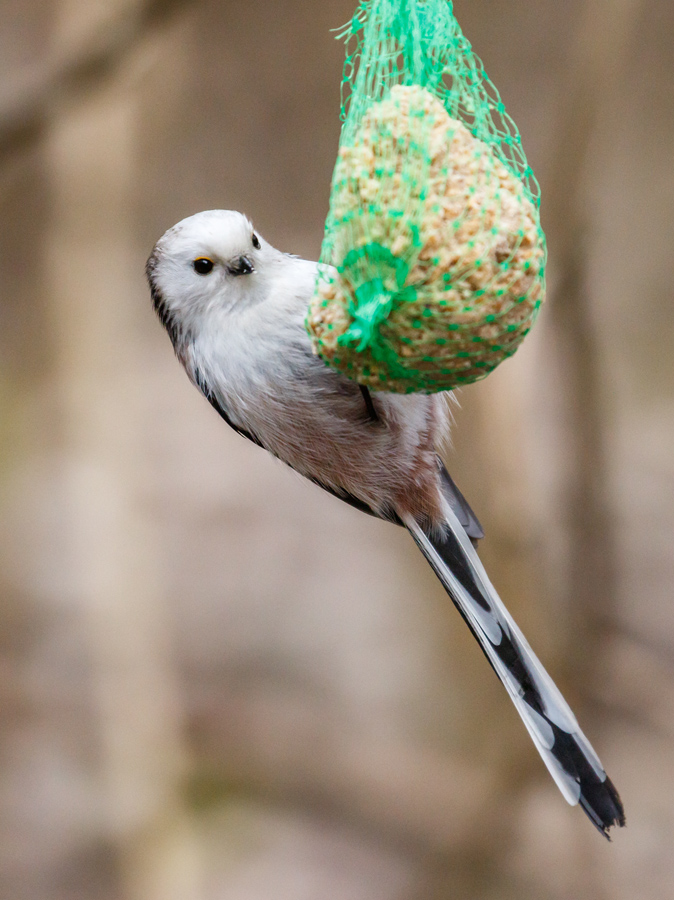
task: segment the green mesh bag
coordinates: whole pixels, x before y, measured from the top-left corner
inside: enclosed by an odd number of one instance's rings
[[[445,390],[480,379],[513,353],[532,325],[544,295],[545,239],[539,221],[539,188],[523,152],[518,131],[461,30],[448,0],[363,0],[343,35],[347,40],[342,109],[343,124],[321,257],[322,267],[306,321],[315,351],[331,366],[372,389],[402,392]]]

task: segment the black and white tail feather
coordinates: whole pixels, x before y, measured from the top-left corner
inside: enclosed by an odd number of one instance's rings
[[[403,522],[455,604],[511,698],[550,773],[569,804],[580,805],[598,830],[609,840],[608,828],[625,825],[625,817],[620,797],[562,695],[536,656],[494,589],[464,527],[454,511],[456,503],[444,502],[446,528],[441,535],[428,534],[412,516],[403,516]]]

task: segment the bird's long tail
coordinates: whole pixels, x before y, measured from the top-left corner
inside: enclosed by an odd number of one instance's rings
[[[449,504],[445,502],[446,530],[438,537],[428,535],[411,516],[400,516],[472,632],[515,705],[548,769],[569,804],[580,804],[595,826],[609,839],[608,828],[626,824],[623,807],[619,796],[595,752],[581,730],[572,711],[532,650],[493,587],[464,529]]]

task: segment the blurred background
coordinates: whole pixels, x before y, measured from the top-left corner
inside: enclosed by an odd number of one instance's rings
[[[557,900],[670,900],[674,893],[674,405],[674,308],[671,278],[674,189],[674,3],[664,0],[455,0],[456,14],[515,118],[543,191],[542,213],[550,244],[550,299],[525,347],[485,382],[462,390],[448,465],[486,527],[481,553],[502,596],[576,711],[624,799],[629,825],[608,844],[560,797],[506,695],[450,603],[403,531],[361,515],[298,477],[228,429],[186,380],[152,311],[142,267],[156,239],[177,220],[207,207],[244,209],[272,244],[314,259],[319,252],[337,143],[342,47],[330,32],[353,14],[353,0],[0,0],[0,894],[8,900]]]

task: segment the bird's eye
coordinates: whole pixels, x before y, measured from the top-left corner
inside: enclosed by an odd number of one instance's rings
[[[252,239],[252,243],[254,248],[258,250],[261,249],[261,245],[258,236],[254,233],[253,232]]]
[[[214,264],[212,260],[205,257],[194,259],[193,267],[196,272],[201,275],[207,275],[213,270]]]

